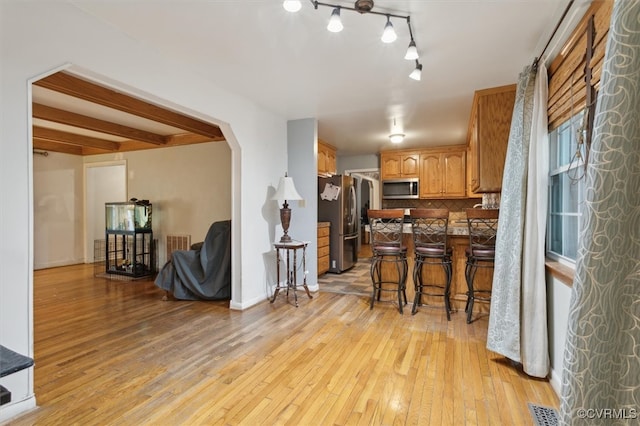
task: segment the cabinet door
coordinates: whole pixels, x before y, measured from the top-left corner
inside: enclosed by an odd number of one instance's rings
[[[472,160],[476,163],[472,167],[472,173],[478,173],[470,179],[476,179],[473,190],[477,193],[494,192],[501,192],[502,179],[514,104],[515,103],[516,87],[512,85],[478,92],[475,101],[472,129],[469,140],[470,146],[474,150],[475,158]]]
[[[465,189],[466,183],[466,171],[465,154],[464,150],[459,152],[443,153],[444,175],[444,197],[465,197],[466,193]]]
[[[390,179],[397,178],[401,177],[401,155],[397,154],[383,154],[381,157],[381,179]]]
[[[332,149],[328,149],[326,153],[326,158],[325,163],[326,169],[326,173],[333,175],[337,174],[336,155],[335,151]]]
[[[401,171],[402,177],[415,177],[415,178],[419,177],[419,154],[411,154],[409,155],[403,155],[401,158]]]
[[[327,154],[326,150],[323,146],[319,144],[318,147],[317,167],[318,171],[317,170],[318,175],[325,175],[327,172],[326,164],[327,162]]]
[[[442,157],[440,153],[430,153],[420,155],[420,198],[441,198],[443,189],[443,171],[441,159]]]

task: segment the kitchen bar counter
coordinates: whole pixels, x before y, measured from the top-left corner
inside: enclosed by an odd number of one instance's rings
[[[466,303],[467,286],[465,277],[466,259],[466,250],[469,246],[468,229],[465,212],[451,212],[449,221],[448,234],[448,244],[452,249],[452,265],[453,273],[450,297],[452,309],[463,314]],[[413,253],[414,249],[410,223],[404,223],[403,228],[403,243],[407,248],[410,269],[407,281],[407,286],[413,286],[412,270],[413,266]],[[493,269],[481,269],[476,273],[475,284],[476,289],[492,289]],[[442,282],[444,278],[443,268],[435,267],[423,268],[425,282]],[[489,313],[489,302],[477,300],[474,309],[474,314]],[[442,298],[423,296],[425,302],[431,305],[442,305]],[[394,279],[395,270],[383,270],[383,275],[389,275],[389,281]],[[366,227],[366,233],[370,228]]]

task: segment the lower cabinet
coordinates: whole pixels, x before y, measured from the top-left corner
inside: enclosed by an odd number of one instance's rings
[[[467,297],[467,285],[465,276],[466,262],[466,250],[469,246],[469,236],[449,236],[449,245],[453,248],[452,264],[453,274],[450,297],[452,307],[463,313],[465,308]],[[493,274],[493,269],[485,268],[478,268],[474,282],[475,289],[491,290],[492,286]],[[489,302],[480,301],[476,299],[473,309],[474,313],[481,312],[489,312]]]
[[[330,260],[330,223],[328,222],[318,222],[317,235],[318,244],[317,247],[318,266],[317,268],[319,276],[325,273],[329,270]]]

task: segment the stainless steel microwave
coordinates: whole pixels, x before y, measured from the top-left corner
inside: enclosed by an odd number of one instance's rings
[[[406,179],[398,179],[386,180],[382,182],[382,199],[419,199],[419,178],[408,178]]]

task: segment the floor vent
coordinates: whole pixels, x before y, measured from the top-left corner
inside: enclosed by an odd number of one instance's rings
[[[556,426],[559,424],[558,420],[558,416],[556,410],[552,408],[540,406],[528,402],[528,406],[536,426]]]
[[[189,250],[191,245],[191,235],[167,235],[166,240],[166,257],[167,261],[171,259],[171,255],[173,251],[178,250]]]

